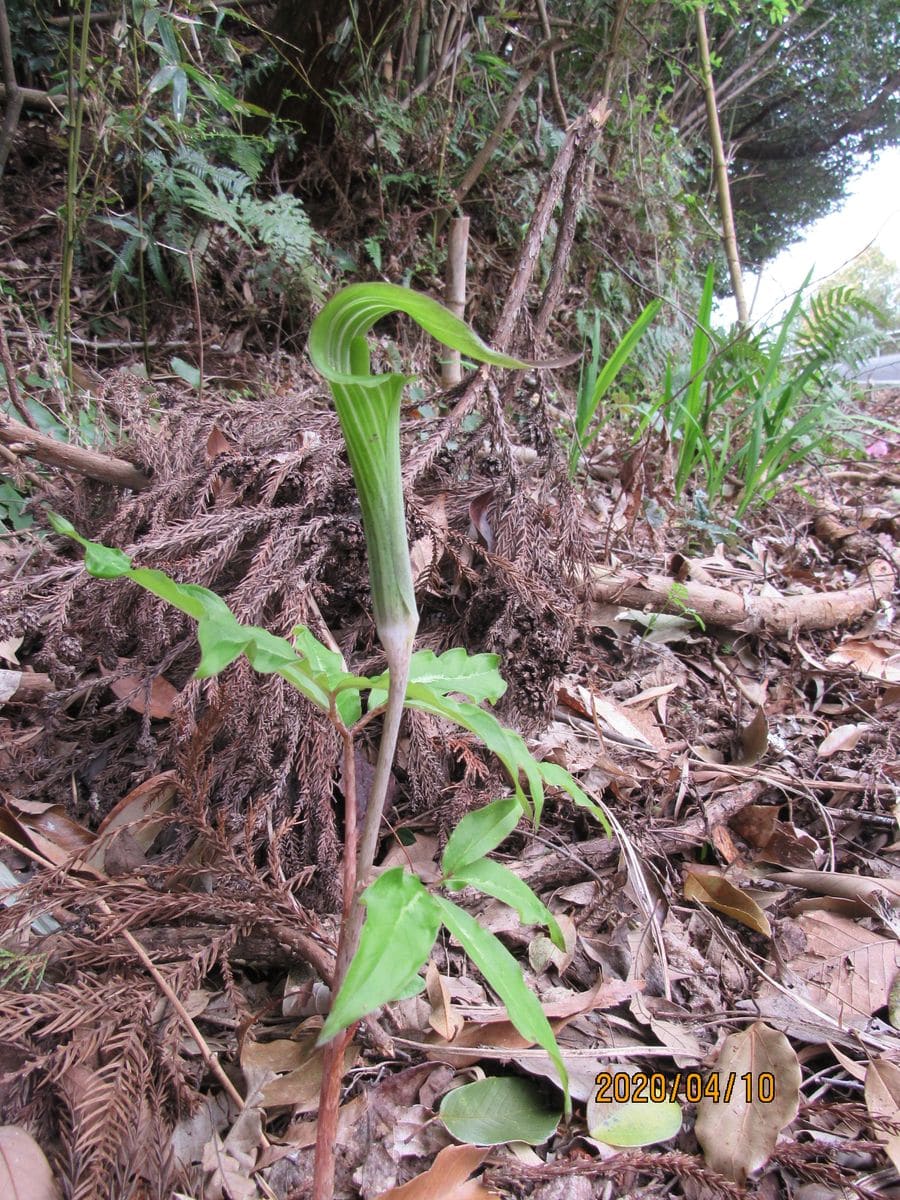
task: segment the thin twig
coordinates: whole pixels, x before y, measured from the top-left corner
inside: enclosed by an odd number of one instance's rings
[[[0,362],[3,366],[5,372],[7,389],[11,403],[24,422],[33,430],[38,431],[39,428],[35,419],[21,400],[19,395],[16,374],[9,347],[4,322],[0,314]]]

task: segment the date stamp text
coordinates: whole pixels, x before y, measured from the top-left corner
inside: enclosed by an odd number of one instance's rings
[[[693,1105],[705,1099],[718,1103],[769,1104],[775,1100],[775,1078],[773,1074],[748,1072],[740,1075],[734,1072],[720,1073],[714,1072],[705,1076],[698,1072],[679,1072],[670,1077],[657,1072],[652,1074],[605,1071],[597,1074],[595,1081],[597,1088],[595,1103],[652,1103],[673,1102],[680,1098]]]

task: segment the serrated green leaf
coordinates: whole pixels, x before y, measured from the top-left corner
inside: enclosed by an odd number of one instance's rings
[[[441,921],[435,898],[430,895],[417,877],[398,867],[384,872],[363,894],[361,899],[367,911],[359,945],[318,1040],[321,1045],[346,1027],[385,1004],[406,995],[415,975],[426,961],[435,942]]]
[[[497,756],[507,770],[523,809],[529,812],[529,803],[521,787],[520,775],[524,774],[528,782],[535,824],[539,824],[544,796],[540,770],[520,735],[501,724],[493,714],[472,704],[442,696],[422,684],[411,684],[407,690],[407,706],[439,716],[445,717],[478,736],[491,752]]]
[[[457,1088],[444,1095],[438,1114],[449,1132],[461,1142],[474,1145],[499,1145],[513,1140],[535,1145],[543,1143],[556,1131],[561,1115],[559,1110],[548,1109],[542,1092],[533,1081],[518,1077],[493,1077]]]
[[[579,786],[567,770],[555,764],[543,761],[539,766],[540,774],[549,785],[559,787],[568,793],[578,806],[586,809],[597,819],[604,829],[607,835],[611,837],[613,833],[610,823],[602,808],[595,803]]]
[[[431,650],[418,651],[411,657],[409,682],[424,684],[439,695],[454,692],[462,694],[475,703],[486,701],[495,704],[506,691],[507,685],[499,672],[499,656],[485,653],[471,655],[463,648],[457,646],[438,656]],[[369,700],[370,708],[382,705],[387,697],[388,672],[374,680]]]
[[[443,897],[435,896],[431,898],[437,908],[440,919],[457,940],[504,1003],[511,1022],[526,1039],[543,1047],[555,1065],[566,1094],[566,1113],[571,1112],[571,1102],[568,1092],[568,1075],[551,1026],[537,998],[526,985],[521,967],[499,939],[479,925],[467,912]]]
[[[483,857],[497,847],[514,829],[522,815],[522,807],[516,796],[497,800],[480,809],[472,811],[462,818],[450,835],[442,857],[442,868],[445,875],[450,876]]]
[[[446,886],[461,885],[474,886],[515,909],[522,923],[526,925],[547,925],[553,944],[565,952],[566,946],[562,932],[554,916],[527,884],[504,865],[488,858],[482,858],[456,870],[446,882]]]

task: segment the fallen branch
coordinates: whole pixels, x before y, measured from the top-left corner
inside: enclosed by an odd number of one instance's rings
[[[32,430],[27,426],[0,414],[0,442],[17,455],[28,455],[48,465],[56,466],[101,481],[129,488],[136,491],[145,489],[150,486],[150,479],[130,462],[91,450],[61,442],[51,437]]]
[[[66,97],[62,95],[57,96],[38,89],[18,87],[15,90],[21,102],[21,107],[34,109],[61,114],[66,102]],[[6,101],[9,93],[7,87],[4,83],[0,83],[0,100]]]
[[[861,572],[856,586],[846,590],[783,596],[754,596],[690,581],[683,583],[668,576],[617,571],[601,567],[593,567],[588,585],[592,598],[597,601],[677,615],[695,615],[706,623],[754,633],[765,631],[777,635],[787,635],[799,630],[831,629],[852,624],[876,610],[881,601],[889,599],[893,591],[896,575],[893,564],[877,558]]]
[[[4,703],[18,704],[39,702],[48,694],[56,689],[49,675],[42,673],[34,673],[11,670],[0,670],[0,706]]]

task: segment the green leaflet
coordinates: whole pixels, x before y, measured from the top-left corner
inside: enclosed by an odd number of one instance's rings
[[[590,395],[579,395],[574,434],[569,453],[569,477],[574,479],[579,457],[599,433],[602,423],[589,435],[587,431],[601,401],[632,354],[646,330],[661,308],[663,302],[658,299],[652,301],[646,306],[620,340],[612,354],[598,374]]]
[[[407,377],[396,374],[372,376],[366,336],[378,320],[395,311],[404,312],[440,342],[481,362],[517,369],[527,365],[490,349],[467,325],[434,300],[403,287],[384,283],[355,284],[341,290],[317,315],[310,330],[308,349],[314,366],[330,384],[360,501],[368,550],[373,609],[379,636],[390,656],[395,641],[399,645],[412,636],[418,622],[405,526],[399,442],[400,400]]]
[[[499,939],[481,927],[475,919],[456,905],[441,897],[433,897],[442,922],[454,936],[504,1003],[511,1021],[522,1036],[544,1048],[556,1067],[566,1095],[566,1114],[571,1114],[571,1101],[568,1090],[568,1075],[551,1026],[537,998],[525,982],[521,967]]]
[[[126,578],[161,598],[197,621],[201,656],[195,676],[202,678],[217,674],[244,652],[254,668],[262,673],[278,673],[325,713],[330,709],[329,694],[351,681],[356,684],[357,677],[334,671],[333,653],[319,643],[317,652],[311,646],[315,640],[310,632],[304,642],[305,652],[301,657],[287,640],[259,627],[241,625],[222,598],[206,588],[191,584],[180,584],[157,569],[131,567],[131,560],[122,552],[84,538],[65,518],[48,511],[48,519],[56,532],[77,541],[85,550],[85,566],[90,574],[104,579]],[[358,695],[347,690],[336,697],[339,715],[357,720],[359,713]]]
[[[384,1004],[410,994],[409,988],[420,968],[427,960],[440,928],[441,918],[434,899],[425,889],[418,877],[396,867],[384,872],[362,895],[367,914],[359,945],[318,1040],[322,1044],[356,1021]]]
[[[540,769],[520,735],[502,725],[493,714],[473,704],[454,700],[439,694],[422,684],[412,683],[407,688],[407,706],[444,717],[476,734],[501,761],[509,774],[517,797],[524,810],[531,815],[529,802],[521,786],[519,775],[523,773],[528,783],[535,824],[539,824],[544,798]]]
[[[410,661],[409,682],[424,684],[441,696],[449,692],[460,693],[475,703],[486,701],[495,704],[506,691],[507,685],[499,672],[499,656],[486,653],[471,655],[462,647],[455,647],[438,656],[431,650],[415,651]],[[389,671],[371,681],[372,689],[369,699],[369,709],[382,705],[386,701]]]
[[[556,786],[567,792],[577,805],[589,811],[602,826],[608,837],[613,837],[612,827],[603,809],[588,796],[565,769],[556,764],[543,762],[537,765],[541,775],[545,781],[552,786]]]
[[[547,925],[552,942],[561,950],[565,951],[565,940],[561,930],[553,915],[527,884],[504,865],[485,857],[459,868],[444,884],[449,888],[468,886],[475,887],[515,909],[521,922],[526,925]]]
[[[450,835],[442,857],[442,868],[445,876],[452,876],[478,860],[495,848],[512,832],[522,815],[522,808],[516,796],[497,800],[464,816]]]

